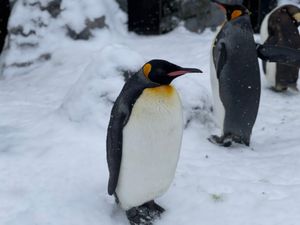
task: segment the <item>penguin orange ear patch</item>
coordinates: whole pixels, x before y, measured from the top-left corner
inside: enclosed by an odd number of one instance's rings
[[[148,78],[150,72],[152,67],[151,64],[147,63],[143,68],[144,75]]]
[[[240,10],[234,10],[231,15],[231,19],[234,19],[242,15],[242,11]]]

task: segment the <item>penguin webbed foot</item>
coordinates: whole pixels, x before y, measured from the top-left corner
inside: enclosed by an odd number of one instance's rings
[[[161,215],[165,210],[160,206],[153,201],[150,201],[138,207],[134,207],[126,211],[126,215],[131,225],[152,225],[154,220],[159,219]]]
[[[219,145],[225,147],[230,147],[232,144],[232,140],[229,139],[224,136],[218,137],[220,136],[215,135],[211,135],[208,139],[211,143]]]
[[[115,203],[118,204],[119,204],[119,199],[116,193],[114,193]]]
[[[250,145],[249,140],[238,136],[232,135],[226,135],[220,136],[220,137],[216,135],[213,135],[208,138],[208,139],[211,143],[219,145],[225,147],[230,147],[232,145],[233,141],[234,143],[243,144],[247,146],[249,146]]]
[[[271,91],[272,90],[275,92],[282,92],[287,91],[288,88],[281,85],[276,85],[276,87],[272,86],[274,87],[271,87]]]

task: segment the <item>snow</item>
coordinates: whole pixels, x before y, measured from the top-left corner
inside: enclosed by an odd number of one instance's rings
[[[106,163],[105,142],[107,126],[113,101],[118,95],[124,82],[122,75],[123,71],[139,69],[143,63],[153,58],[161,58],[185,67],[197,67],[203,70],[204,74],[190,74],[175,80],[174,85],[177,89],[183,101],[185,125],[181,154],[174,181],[166,194],[156,201],[166,209],[161,219],[154,224],[161,225],[201,224],[210,225],[298,225],[300,220],[300,116],[300,94],[289,91],[285,93],[276,93],[270,90],[262,75],[262,93],[259,114],[253,131],[251,147],[236,145],[228,149],[216,146],[207,141],[207,136],[221,132],[213,122],[209,70],[209,52],[214,32],[207,31],[200,35],[191,33],[180,27],[171,33],[160,36],[139,36],[125,31],[125,16],[111,0],[104,0],[102,7],[87,10],[85,14],[95,16],[97,10],[105,13],[109,28],[93,32],[95,37],[88,41],[74,41],[65,37],[62,29],[55,23],[50,23],[50,34],[39,36],[39,42],[48,45],[31,52],[25,51],[23,56],[15,47],[6,56],[6,62],[32,57],[45,50],[53,55],[50,60],[33,65],[22,74],[22,68],[7,68],[0,83],[0,225],[7,225],[84,225],[115,225],[128,224],[124,213],[116,206],[112,197],[107,195],[108,172]],[[89,0],[90,5],[97,1]]]

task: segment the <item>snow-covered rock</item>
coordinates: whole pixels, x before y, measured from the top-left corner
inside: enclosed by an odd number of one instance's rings
[[[125,21],[125,15],[119,10],[118,6],[114,1],[104,0],[100,1],[94,0],[79,1],[57,0],[20,0],[14,3],[8,27],[9,32],[6,50],[3,55],[1,61],[4,76],[21,75],[28,73],[45,61],[49,61],[56,50],[63,48],[65,42],[75,40],[86,40],[94,38],[99,31],[105,32],[123,29],[122,25]]]

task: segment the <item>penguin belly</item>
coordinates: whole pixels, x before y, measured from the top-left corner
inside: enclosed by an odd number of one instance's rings
[[[265,76],[270,86],[275,87],[276,85],[276,71],[277,63],[269,62],[263,62],[265,63],[264,70]],[[265,41],[269,38],[269,34],[268,29],[269,18],[271,14],[274,10],[273,11],[266,15],[262,23],[260,31],[260,35],[261,43],[265,43]]]
[[[183,119],[181,102],[176,90],[172,87],[167,85],[154,88],[149,88],[145,89],[134,105],[128,122],[123,130],[123,142],[121,166],[116,191],[121,207],[126,210],[141,205],[162,195],[169,187],[174,177],[181,146],[183,127]]]
[[[271,13],[270,13],[266,15],[261,25],[260,32],[260,41],[262,44],[268,39],[269,35],[268,30],[268,26],[269,18]]]
[[[266,79],[268,82],[270,86],[275,87],[276,87],[276,79],[277,67],[277,63],[270,62],[266,62],[266,69],[265,73],[266,73],[265,75]]]
[[[225,115],[225,109],[223,104],[220,98],[219,86],[219,82],[217,77],[216,70],[213,60],[212,54],[211,52],[210,63],[210,78],[212,91],[213,99],[213,104],[214,108],[213,109],[213,113],[216,121],[221,130],[223,130],[223,127]]]

